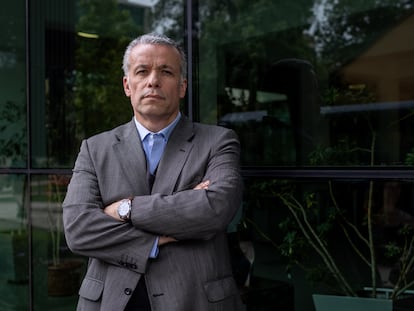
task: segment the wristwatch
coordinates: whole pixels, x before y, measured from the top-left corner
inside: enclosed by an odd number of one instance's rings
[[[125,221],[129,221],[130,220],[131,206],[131,199],[122,199],[120,203],[117,210],[118,214],[121,219]]]

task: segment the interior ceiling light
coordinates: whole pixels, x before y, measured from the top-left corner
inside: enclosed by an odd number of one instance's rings
[[[361,83],[362,84],[351,84],[347,87],[351,90],[364,90],[366,87],[366,85]]]
[[[92,39],[96,39],[99,38],[99,35],[97,34],[82,32],[77,32],[77,35],[81,37]]]

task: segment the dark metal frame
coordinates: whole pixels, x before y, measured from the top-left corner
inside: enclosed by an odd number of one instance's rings
[[[246,166],[241,168],[243,177],[263,177],[289,179],[312,179],[316,180],[337,179],[388,180],[405,180],[414,178],[414,168],[410,167],[404,168],[400,167],[375,167],[371,168],[363,167],[349,167],[345,168],[319,167],[306,168],[288,167],[250,167]],[[198,98],[198,82],[196,58],[194,54],[198,52],[197,47],[197,37],[198,33],[195,25],[197,21],[194,14],[198,9],[198,0],[184,0],[183,4],[186,12],[184,29],[188,61],[188,89],[186,107],[188,115],[191,120],[199,121],[198,107],[199,103]],[[26,0],[25,4],[26,14],[26,38],[25,36],[26,51],[25,55],[26,61],[26,87],[27,91],[26,95],[27,133],[27,153],[26,168],[0,168],[0,174],[19,174],[26,175],[28,187],[27,192],[30,199],[31,195],[30,183],[31,184],[32,175],[46,175],[50,174],[63,175],[68,175],[72,174],[72,169],[58,169],[32,168],[31,157],[31,147],[32,145],[31,134],[30,71],[30,42],[29,25],[30,23],[29,0]],[[29,242],[28,240],[29,252],[29,310],[33,310],[33,289],[34,281],[32,275],[33,275],[32,254],[33,248],[31,227],[32,223],[30,207],[27,212],[28,216]]]

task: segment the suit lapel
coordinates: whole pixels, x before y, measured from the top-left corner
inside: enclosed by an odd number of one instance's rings
[[[176,182],[182,170],[188,156],[193,146],[192,139],[194,135],[193,124],[186,117],[182,117],[170,137],[158,166],[154,185],[153,186],[153,192],[157,192],[165,194],[169,194],[173,193]]]
[[[134,122],[133,120],[126,124],[123,131],[116,133],[117,140],[113,146],[114,151],[123,170],[124,175],[134,192],[134,195],[141,195],[150,193],[146,175],[146,157]]]

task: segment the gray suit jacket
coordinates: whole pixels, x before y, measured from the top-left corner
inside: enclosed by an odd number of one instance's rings
[[[110,131],[102,133],[83,141],[63,205],[64,228],[68,245],[74,253],[90,257],[88,268],[79,292],[78,310],[123,310],[140,278],[145,277],[152,309],[160,311],[244,310],[238,291],[232,276],[225,230],[241,203],[242,182],[239,170],[239,143],[235,133],[225,128],[194,123],[183,117],[171,135],[159,165],[151,194],[146,179],[146,158],[133,120]],[[102,209],[114,201],[133,196],[131,223],[122,223],[103,213]],[[149,254],[156,238],[161,235],[170,236],[180,240],[160,247],[158,257],[149,260]],[[207,178],[211,182],[208,190],[193,190],[194,186]]]

